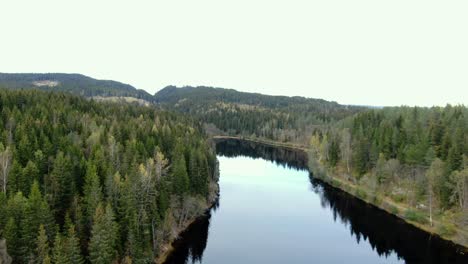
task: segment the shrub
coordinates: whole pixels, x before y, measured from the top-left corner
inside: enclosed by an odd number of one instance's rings
[[[396,206],[392,205],[390,205],[389,208],[389,210],[392,214],[397,215],[399,214],[399,210]]]
[[[453,236],[456,232],[456,228],[453,224],[447,223],[443,223],[439,225],[438,224],[437,229],[438,233],[442,236]]]
[[[405,200],[405,195],[403,194],[394,194],[392,195],[391,196],[391,197],[393,201],[401,203],[402,202]]]
[[[361,199],[364,200],[367,198],[367,194],[365,190],[364,192],[364,190],[360,188],[356,188],[355,196],[356,196]]]
[[[423,213],[410,209],[408,209],[405,213],[404,215],[405,219],[409,220],[410,221],[417,222],[422,224],[426,224],[428,223],[428,219],[427,218]]]

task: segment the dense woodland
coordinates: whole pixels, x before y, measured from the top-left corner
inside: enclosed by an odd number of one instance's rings
[[[463,243],[468,243],[468,111],[465,106],[452,106],[427,108],[419,107],[390,107],[373,109],[361,107],[351,107],[321,100],[298,97],[270,96],[238,92],[233,90],[205,87],[190,87],[178,88],[167,87],[156,94],[156,101],[167,108],[195,116],[207,123],[207,129],[213,134],[223,134],[260,138],[291,143],[300,143],[310,146],[312,158],[328,169],[326,174],[355,186],[355,194],[378,205],[384,200],[401,206],[389,210],[412,221],[427,225],[446,237],[454,237]],[[312,165],[312,173],[317,168]]]
[[[424,108],[414,107],[397,107],[366,111],[341,121],[325,130],[316,130],[311,139],[312,155],[330,168],[333,174],[358,185],[362,190],[368,190],[373,195],[386,197],[415,209],[404,212],[406,218],[418,222],[436,226],[439,232],[446,235],[460,235],[464,241],[468,242],[468,234],[456,233],[468,228],[468,109],[463,106],[449,106],[443,107]],[[434,223],[436,218],[439,223]]]
[[[79,74],[49,73],[44,74],[32,73],[0,73],[0,88],[12,89],[16,90],[21,89],[38,89],[46,91],[55,91],[68,92],[87,97],[99,96],[106,97],[131,97],[141,99],[152,103],[155,98],[144,90],[138,89],[130,85],[110,80],[98,80]]]
[[[414,222],[432,227],[440,234],[468,245],[468,109],[463,106],[453,106],[425,108],[415,107],[391,107],[380,109],[345,106],[323,100],[298,97],[269,96],[208,87],[166,87],[154,96],[116,82],[98,81],[78,75],[14,75],[0,74],[0,86],[17,91],[0,90],[0,238],[6,238],[9,253],[17,263],[151,263],[166,243],[172,239],[188,220],[198,215],[212,202],[217,191],[217,166],[215,154],[205,134],[222,134],[310,145],[312,172],[316,177],[332,177],[335,185],[347,184],[353,186],[353,194]],[[66,91],[85,96],[127,96],[144,99],[157,105],[147,107],[124,103],[98,102],[69,94],[34,91],[38,87],[31,82],[57,80],[64,78],[59,86],[45,86],[38,89]],[[20,88],[27,83],[26,90]]]
[[[217,164],[215,155],[198,123],[180,115],[130,104],[101,103],[68,94],[33,91],[16,91],[0,90],[0,237],[6,239],[8,251],[15,263],[109,263],[118,261],[124,263],[151,263],[163,247],[188,220],[207,208],[217,187]]]
[[[318,127],[326,126],[365,109],[364,107],[346,106],[320,99],[314,99],[301,97],[273,96],[251,93],[239,92],[232,89],[205,87],[184,87],[180,88],[169,86],[161,90],[153,96],[143,90],[139,90],[127,84],[106,80],[98,80],[79,74],[62,74],[58,73],[38,74],[16,74],[0,73],[0,88],[15,89],[28,89],[69,92],[78,95],[116,101],[132,101],[136,98],[140,104],[148,105],[155,104],[164,109],[174,110],[201,120],[206,123],[207,130],[213,134],[239,135],[285,142],[299,143],[304,145],[308,144],[311,133]]]
[[[240,135],[286,142],[308,144],[310,135],[315,129],[335,122],[365,109],[361,107],[340,105],[336,103],[323,100],[300,97],[271,96],[253,93],[240,92],[230,89],[203,87],[189,87],[177,88],[173,86],[169,86],[158,92],[155,96],[156,102],[166,108],[195,116],[207,123],[208,131],[217,134]]]

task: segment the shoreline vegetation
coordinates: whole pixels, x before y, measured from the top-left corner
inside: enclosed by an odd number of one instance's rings
[[[156,264],[161,264],[165,263],[167,259],[170,255],[175,249],[173,245],[185,231],[189,229],[191,225],[207,214],[216,204],[219,198],[219,183],[216,183],[217,188],[210,191],[210,198],[208,202],[205,207],[203,213],[198,214],[184,222],[175,232],[176,235],[170,239],[160,246],[161,249],[155,261]]]
[[[425,215],[420,209],[412,207],[406,204],[393,201],[391,197],[377,194],[373,191],[350,181],[341,176],[336,172],[328,168],[312,155],[310,149],[302,145],[278,142],[268,140],[238,136],[213,136],[214,140],[230,139],[241,140],[278,147],[283,147],[305,152],[309,156],[308,167],[309,171],[313,173],[314,177],[363,201],[369,204],[387,212],[424,231],[440,237],[445,240],[455,244],[466,254],[468,254],[468,243],[459,238],[461,234],[463,236],[468,235],[467,230],[455,228],[449,232],[443,227],[448,224],[452,224],[448,219],[441,219],[437,216],[433,217],[433,225],[431,226],[429,220],[429,216]]]
[[[268,145],[276,147],[280,147],[287,148],[304,151],[307,152],[308,150],[306,146],[298,144],[282,142],[279,142],[271,140],[257,138],[253,138],[241,136],[231,136],[220,135],[211,137],[215,140],[231,139],[238,140],[242,140],[261,144]]]
[[[442,220],[434,217],[432,227],[429,223],[429,216],[426,216],[421,210],[402,203],[394,202],[391,197],[376,194],[376,193],[371,190],[361,187],[356,184],[344,179],[337,174],[329,171],[325,166],[321,164],[309,154],[309,170],[313,173],[314,177],[363,201],[403,220],[407,223],[412,225],[424,231],[437,236],[445,240],[453,243],[463,250],[464,254],[468,254],[468,242],[459,239],[455,234],[461,234],[465,236],[468,234],[464,229],[453,229],[448,232],[444,227],[447,223],[455,225],[447,220]]]

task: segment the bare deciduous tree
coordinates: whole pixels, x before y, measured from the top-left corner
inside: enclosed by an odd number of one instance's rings
[[[439,178],[444,174],[444,163],[440,159],[436,158],[432,163],[429,169],[427,170],[426,174],[428,186],[429,209],[429,215],[430,225],[433,226],[433,209],[435,197],[436,195],[440,197],[440,193],[439,195],[435,189],[436,189],[436,182],[437,184]]]
[[[453,194],[451,198],[452,202],[457,202],[461,209],[468,209],[468,169],[465,169],[461,171],[456,171],[452,174],[451,179],[453,183]]]
[[[2,186],[2,190],[5,194],[6,193],[8,181],[8,177],[11,166],[12,153],[9,147],[4,148],[0,143],[0,167],[1,177],[0,182]]]

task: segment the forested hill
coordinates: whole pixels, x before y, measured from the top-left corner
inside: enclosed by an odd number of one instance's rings
[[[0,73],[0,88],[19,90],[32,89],[66,92],[87,97],[91,97],[97,100],[135,102],[145,105],[158,104],[161,108],[186,114],[205,122],[207,131],[217,135],[224,134],[228,135],[243,136],[307,145],[311,134],[316,128],[330,125],[365,109],[365,107],[341,105],[337,103],[324,100],[301,97],[274,96],[252,93],[241,92],[231,89],[207,87],[186,87],[180,88],[169,86],[161,90],[153,96],[130,85],[108,80],[99,80],[78,74],[49,73],[41,74],[16,73],[18,74]]]
[[[308,137],[314,128],[332,123],[365,109],[364,107],[350,106],[341,105],[337,103],[324,100],[301,97],[274,96],[242,92],[230,89],[206,87],[186,87],[180,88],[169,86],[156,93],[155,101],[169,109],[191,114],[200,118],[207,123],[211,125],[211,129],[232,135],[240,135],[257,137],[286,142],[292,142],[307,143]]]
[[[0,73],[0,88],[15,89],[37,89],[49,91],[62,91],[84,96],[89,97],[109,97],[132,98],[140,99],[149,102],[153,102],[154,99],[152,95],[143,90],[134,87],[130,85],[110,80],[98,80],[79,74],[49,73],[37,74],[39,73]]]
[[[239,103],[274,108],[281,108],[290,106],[293,104],[313,104],[331,107],[336,107],[340,105],[335,102],[331,102],[320,99],[314,99],[297,96],[292,97],[284,96],[274,96],[255,93],[240,92],[233,89],[217,88],[203,86],[193,87],[188,86],[179,88],[172,86],[167,86],[158,92],[155,96],[158,102],[176,103],[182,99],[210,101],[221,101],[235,103]]]
[[[410,221],[423,225],[429,230],[464,245],[468,245],[468,110],[464,105],[454,106],[448,105],[444,107],[391,107],[375,110],[369,110],[355,115],[324,130],[315,131],[311,139],[311,167],[316,177],[320,175],[350,192]]]
[[[202,128],[188,117],[133,104],[90,101],[76,95],[29,90],[15,91],[0,89],[0,244],[6,239],[8,253],[13,259],[13,263],[86,263],[132,263],[152,263],[162,247],[175,236],[186,223],[204,211],[213,200],[213,196],[217,191],[217,166],[214,151],[210,148]]]

